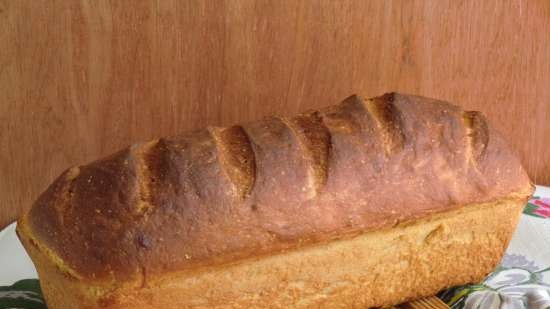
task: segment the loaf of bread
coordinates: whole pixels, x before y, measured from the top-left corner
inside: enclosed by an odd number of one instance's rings
[[[223,128],[213,127],[131,146],[102,160],[68,169],[40,196],[29,212],[19,220],[17,232],[38,270],[43,291],[50,309],[257,308],[363,308],[395,304],[419,297],[433,295],[442,289],[482,279],[499,261],[511,237],[523,207],[534,188],[519,161],[483,115],[443,102],[421,97],[393,93],[366,100],[354,95],[335,106],[290,117],[269,117],[255,122]]]

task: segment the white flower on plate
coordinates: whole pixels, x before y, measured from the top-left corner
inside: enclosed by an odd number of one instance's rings
[[[550,284],[543,279],[548,279],[549,275],[549,269],[537,272],[531,272],[525,269],[517,268],[500,268],[488,277],[482,284],[478,286],[465,296],[465,300],[463,303],[463,309],[548,309],[550,306]]]
[[[495,272],[484,281],[484,285],[490,288],[494,289],[498,289],[507,286],[512,286],[516,285],[521,284],[530,280],[532,275],[530,271],[524,269],[516,268],[511,268]]]

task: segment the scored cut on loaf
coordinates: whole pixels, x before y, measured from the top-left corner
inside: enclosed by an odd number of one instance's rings
[[[291,117],[269,117],[250,123],[222,128],[213,127],[133,145],[106,158],[67,170],[40,196],[28,213],[19,220],[17,232],[37,268],[45,297],[50,309],[97,308],[361,308],[395,304],[414,298],[431,295],[446,287],[480,280],[497,264],[510,239],[525,202],[533,192],[533,186],[518,159],[481,113],[463,110],[448,103],[417,96],[392,93],[366,100],[354,95],[337,105]]]

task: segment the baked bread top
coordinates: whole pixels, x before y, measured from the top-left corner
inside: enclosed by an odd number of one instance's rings
[[[415,96],[393,93],[367,100],[353,95],[337,105],[291,117],[270,117],[250,123],[223,128],[212,127],[176,136],[133,145],[106,158],[65,171],[37,200],[28,214],[19,221],[18,232],[23,233],[65,273],[78,279],[99,282],[136,282],[172,272],[189,271],[295,249],[302,246],[355,236],[370,230],[393,226],[399,223],[458,208],[469,204],[531,194],[533,186],[518,159],[495,130],[490,127],[481,113],[463,110],[446,102]]]

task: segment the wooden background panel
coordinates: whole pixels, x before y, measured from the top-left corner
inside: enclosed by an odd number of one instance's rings
[[[353,93],[372,96],[395,90],[448,100],[485,113],[518,151],[531,176],[537,183],[550,184],[550,148],[547,141],[550,135],[550,2],[544,0],[520,1],[252,1],[246,0],[224,1],[18,1],[0,0],[0,227],[17,217],[61,171],[72,165],[81,164],[112,152],[130,143],[209,125],[222,125],[255,119],[272,113],[289,114],[334,103]]]

